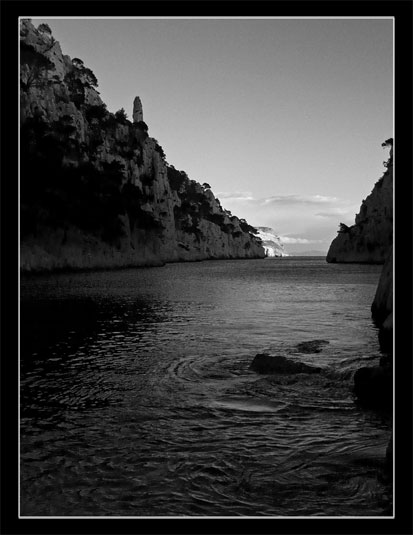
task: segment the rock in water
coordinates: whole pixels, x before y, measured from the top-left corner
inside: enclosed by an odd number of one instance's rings
[[[296,347],[299,352],[302,353],[318,353],[322,351],[323,347],[324,346],[329,344],[329,342],[325,340],[314,340],[312,341],[308,341],[299,343]]]
[[[373,319],[379,328],[379,339],[380,347],[384,354],[380,359],[380,365],[373,367],[364,367],[357,370],[354,376],[354,391],[359,400],[368,406],[375,408],[391,408],[393,399],[393,256],[391,248],[385,263],[383,267],[382,272],[371,309]]]
[[[287,374],[310,373],[320,373],[321,368],[309,365],[288,359],[283,356],[271,356],[267,354],[257,354],[250,366],[251,369],[261,374]]]

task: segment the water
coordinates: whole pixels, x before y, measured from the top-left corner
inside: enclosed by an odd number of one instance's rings
[[[222,261],[168,265],[156,268],[25,277],[21,280],[21,461],[21,515],[51,516],[307,516],[314,515],[347,516],[391,515],[391,488],[382,471],[385,451],[391,431],[391,415],[359,408],[351,391],[353,372],[360,366],[377,364],[380,354],[376,329],[372,323],[370,309],[380,274],[381,266],[329,264],[322,258],[288,258],[281,259]],[[263,351],[323,367],[320,374],[260,375],[249,368],[255,355]],[[298,343],[318,339],[328,341],[319,353],[299,352]]]

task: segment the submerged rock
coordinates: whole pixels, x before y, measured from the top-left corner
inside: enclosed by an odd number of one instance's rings
[[[283,356],[273,356],[266,354],[257,354],[250,366],[250,368],[258,373],[265,374],[277,374],[275,373],[286,374],[311,373],[320,373],[321,368],[305,364],[297,361],[291,360]]]
[[[321,352],[324,346],[329,344],[329,342],[325,340],[314,340],[310,341],[307,341],[297,344],[296,348],[299,352],[304,353],[317,353]]]

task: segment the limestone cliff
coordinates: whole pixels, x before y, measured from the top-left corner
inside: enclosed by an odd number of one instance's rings
[[[375,185],[370,195],[363,201],[359,212],[356,216],[355,224],[349,227],[341,223],[338,235],[331,244],[327,256],[327,262],[352,263],[384,263],[393,241],[393,158],[392,151],[393,139],[388,139],[382,146],[391,146],[389,159],[385,164],[387,168],[383,175]]]
[[[268,227],[256,227],[258,231],[256,235],[262,240],[262,244],[264,248],[267,257],[280,257],[289,256],[286,252],[279,236],[275,232],[272,228]]]
[[[20,31],[20,77],[21,89],[20,112],[20,148],[21,158],[20,181],[20,202],[21,270],[36,271],[64,268],[104,268],[129,266],[160,265],[166,262],[200,260],[212,258],[263,258],[265,253],[260,241],[254,234],[255,229],[223,208],[206,183],[201,185],[166,162],[164,151],[157,141],[148,135],[148,125],[144,122],[141,99],[136,97],[133,104],[133,122],[129,121],[123,109],[114,114],[108,111],[96,88],[98,84],[95,75],[80,59],[63,55],[48,26],[44,24],[37,28],[28,20],[22,20]]]

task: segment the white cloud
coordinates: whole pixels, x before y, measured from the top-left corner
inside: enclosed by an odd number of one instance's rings
[[[218,192],[216,195],[218,198],[227,200],[244,201],[242,200],[249,201],[253,201],[255,200],[251,192],[248,192],[243,191],[239,192]]]
[[[310,205],[319,204],[324,204],[337,202],[339,199],[335,197],[331,197],[320,195],[310,195],[306,196],[298,195],[287,195],[283,196],[272,196],[262,200],[264,204],[281,204],[285,205],[304,204]]]
[[[279,195],[257,198],[249,191],[236,191],[234,192],[221,192],[216,195],[221,199],[223,207],[229,210],[235,215],[246,220],[255,227],[262,226],[273,228],[276,233],[280,235],[284,244],[299,248],[304,248],[312,244],[317,244],[316,248],[328,249],[329,245],[336,235],[339,223],[342,222],[348,225],[353,225],[360,205],[349,200],[336,197],[318,194],[310,195]]]
[[[323,240],[316,240],[312,239],[300,238],[285,236],[280,236],[281,241],[285,244],[304,244],[319,243],[323,243]]]

